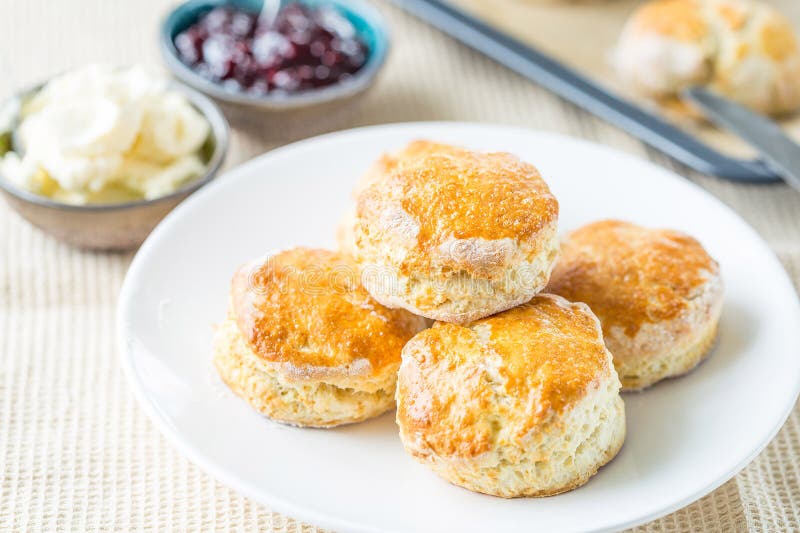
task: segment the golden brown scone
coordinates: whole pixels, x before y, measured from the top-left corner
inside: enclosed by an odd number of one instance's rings
[[[545,286],[557,252],[557,230],[558,204],[535,167],[508,153],[486,153],[425,141],[416,141],[394,156],[385,156],[373,169],[366,185],[357,194],[354,228],[354,254],[364,269],[362,282],[373,297],[388,307],[402,307],[416,314],[448,322],[465,323],[512,307],[528,300]]]
[[[355,246],[355,237],[354,233],[355,217],[355,206],[352,206],[346,210],[336,228],[336,240],[339,253],[340,252],[351,256],[354,254]]]
[[[355,250],[355,237],[356,205],[357,199],[360,193],[373,183],[388,175],[393,167],[394,163],[394,159],[387,155],[383,155],[374,163],[369,168],[359,180],[351,192],[353,203],[344,213],[336,229],[336,239],[339,251],[352,256]]]
[[[402,310],[388,309],[371,298],[358,282],[358,268],[353,260],[339,253],[307,248],[294,248],[246,265],[236,272],[232,280],[228,318],[216,329],[214,362],[221,376],[231,389],[263,414],[278,421],[300,426],[328,427],[362,420],[381,414],[393,407],[396,378],[402,347],[413,335],[425,327],[425,320]]]
[[[641,389],[665,378],[683,374],[694,368],[710,351],[714,342],[722,306],[723,287],[719,266],[696,240],[678,231],[644,228],[627,222],[607,220],[587,225],[571,233],[562,244],[562,255],[555,268],[547,290],[571,300],[587,303],[601,321],[606,344],[611,352],[624,389]]]
[[[613,367],[612,358],[603,343],[600,324],[585,304],[571,303],[558,296],[543,294],[516,308],[463,326],[440,322],[415,336],[404,348],[397,389],[397,421],[406,451],[448,481],[471,490],[502,497],[545,496],[570,490],[583,484],[603,465],[615,457],[625,437],[625,416],[618,377]]]
[[[697,113],[679,102],[678,97],[681,90],[691,86],[706,85],[723,96],[766,114],[778,115],[796,111],[800,106],[800,51],[794,29],[786,18],[766,3],[755,0],[652,0],[639,8],[628,21],[615,52],[615,64],[621,79],[633,89],[661,101],[670,109],[682,109],[692,114]]]

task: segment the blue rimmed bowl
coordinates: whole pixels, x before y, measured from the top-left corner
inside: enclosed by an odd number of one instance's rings
[[[190,0],[173,9],[165,18],[160,29],[160,46],[162,55],[168,69],[182,82],[220,101],[276,111],[303,108],[350,98],[370,87],[385,61],[390,46],[390,35],[388,27],[378,11],[362,0],[300,0],[307,5],[331,5],[351,22],[369,50],[366,63],[349,80],[328,86],[295,93],[281,93],[256,95],[225,88],[220,84],[203,77],[180,59],[174,40],[176,36],[214,8],[225,5],[252,12],[258,12],[262,4],[261,0]]]

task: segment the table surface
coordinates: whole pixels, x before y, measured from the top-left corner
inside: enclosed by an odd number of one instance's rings
[[[132,254],[83,253],[46,237],[0,203],[0,531],[220,530],[317,531],[316,527],[294,521],[244,497],[211,478],[183,458],[160,435],[135,402],[120,368],[115,342],[114,319],[117,296]],[[582,137],[646,158],[673,170],[711,192],[743,216],[769,244],[789,272],[796,285],[800,285],[800,194],[784,185],[763,186],[735,184],[691,172],[624,133],[596,119],[459,44],[382,1],[375,1],[393,27],[394,45],[387,65],[375,88],[354,103],[324,115],[310,112],[283,117],[226,109],[233,131],[227,168],[284,143],[326,132],[377,123],[425,120],[460,120],[518,125]],[[160,63],[156,43],[156,25],[172,3],[161,0],[53,2],[34,0],[4,3],[0,23],[0,97],[61,71],[91,61]],[[711,494],[680,511],[636,529],[643,531],[784,531],[800,529],[800,412],[796,408],[777,437],[751,465]]]

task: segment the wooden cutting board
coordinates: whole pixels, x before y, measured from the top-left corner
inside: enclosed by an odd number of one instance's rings
[[[611,65],[610,56],[627,17],[641,4],[643,0],[600,0],[559,3],[554,1],[530,0],[448,0],[454,5],[463,9],[520,40],[528,43],[584,74],[608,89],[655,111],[660,112],[652,104],[629,92],[619,84]],[[707,124],[680,121],[675,122],[724,153],[742,157],[754,157],[754,151],[739,139]],[[787,15],[800,32],[800,0],[769,0],[771,4]],[[800,141],[800,112],[796,115],[782,119],[781,124],[792,137]],[[674,122],[674,117],[666,117]]]

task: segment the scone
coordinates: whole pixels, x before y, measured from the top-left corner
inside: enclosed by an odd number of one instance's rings
[[[344,255],[323,250],[294,248],[241,267],[232,280],[228,317],[215,331],[215,364],[222,378],[234,392],[263,414],[277,421],[299,426],[328,427],[362,420],[381,414],[393,407],[397,371],[403,345],[426,325],[424,320],[405,311],[389,309],[376,302],[359,284],[357,264]]]
[[[656,99],[671,109],[682,109],[691,115],[697,112],[681,103],[678,97],[681,90],[691,86],[706,85],[721,95],[765,114],[778,115],[796,111],[800,106],[800,50],[794,29],[786,18],[766,3],[755,0],[652,0],[639,8],[625,26],[614,55],[614,62],[621,79],[631,88]]]
[[[558,204],[535,167],[508,153],[488,153],[424,141],[416,141],[396,155],[383,157],[373,176],[357,195],[354,229],[354,255],[363,267],[362,283],[374,298],[388,307],[399,307],[432,319],[457,323],[464,323],[508,309],[528,300],[545,286],[557,253],[557,231]]]
[[[626,222],[608,220],[589,224],[571,233],[562,244],[562,255],[554,270],[548,290],[569,300],[587,303],[601,321],[606,344],[613,355],[615,365],[624,389],[641,389],[665,378],[683,374],[691,370],[710,352],[715,340],[722,306],[723,286],[719,266],[695,239],[677,231],[645,228]]]
[[[369,168],[360,178],[351,192],[352,204],[344,213],[336,229],[336,239],[339,251],[349,255],[353,255],[355,248],[355,235],[354,230],[356,218],[356,204],[359,194],[373,183],[388,175],[394,164],[394,159],[385,154],[369,167]]]
[[[336,240],[339,252],[352,256],[354,254],[355,246],[355,237],[354,233],[355,217],[355,207],[352,206],[346,210],[336,228]]]
[[[448,481],[474,491],[502,497],[545,496],[567,491],[583,484],[618,453],[625,437],[625,416],[618,377],[613,367],[612,357],[604,345],[599,322],[585,304],[569,302],[558,296],[541,294],[521,306],[464,326],[440,322],[417,335],[405,346],[398,379],[396,416],[405,450]]]

